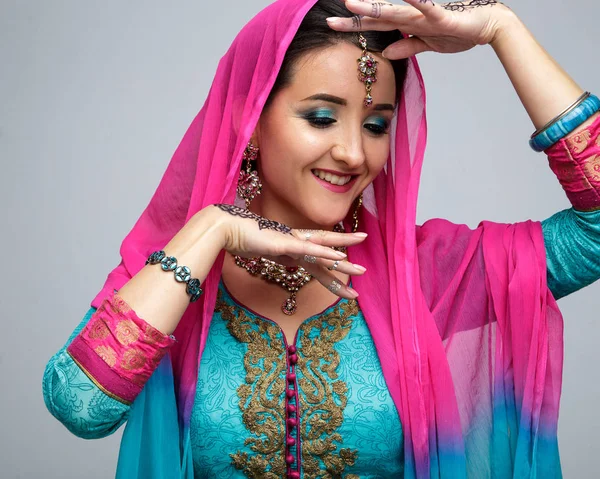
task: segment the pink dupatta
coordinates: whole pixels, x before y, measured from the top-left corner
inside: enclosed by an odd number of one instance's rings
[[[561,477],[556,434],[562,370],[562,317],[546,284],[545,251],[540,223],[529,222],[507,225],[482,222],[476,230],[437,219],[416,227],[417,196],[426,141],[425,88],[416,58],[412,57],[399,103],[393,132],[390,157],[384,170],[367,190],[361,224],[370,237],[364,244],[350,249],[350,260],[367,266],[369,273],[352,281],[360,294],[359,303],[373,336],[388,387],[399,412],[405,436],[405,474],[406,478]],[[307,11],[316,0],[280,0],[263,10],[242,29],[220,63],[206,102],[183,137],[151,201],[121,245],[121,263],[109,275],[104,286],[91,304],[97,308],[113,289],[118,289],[142,268],[149,253],[162,248],[196,212],[212,203],[233,203],[243,150],[251,135],[279,71],[285,52]],[[170,354],[177,401],[181,447],[181,475],[189,478],[189,427],[200,360],[212,318],[222,263],[222,255],[206,278],[202,300],[190,304],[174,334],[179,341]],[[136,450],[140,460],[155,453],[147,443],[150,426],[139,422],[126,433],[127,451]],[[158,471],[146,472],[144,477],[162,477]],[[153,397],[149,389],[139,403]]]

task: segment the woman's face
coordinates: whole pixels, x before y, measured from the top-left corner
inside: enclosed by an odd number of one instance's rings
[[[369,185],[382,169],[388,157],[390,145],[389,127],[392,119],[395,100],[395,79],[391,63],[377,54],[378,65],[377,80],[372,89],[373,105],[365,108],[363,101],[366,95],[365,85],[358,79],[357,60],[361,53],[360,48],[344,42],[319,51],[306,54],[296,63],[292,82],[276,94],[268,108],[262,113],[253,136],[254,143],[260,147],[259,170],[264,189],[251,205],[252,210],[264,216],[296,227],[329,229],[346,216],[356,197]]]

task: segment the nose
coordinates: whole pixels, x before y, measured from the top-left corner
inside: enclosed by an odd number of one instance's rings
[[[332,158],[336,161],[342,162],[346,164],[346,168],[351,170],[356,169],[362,165],[365,162],[366,158],[364,151],[362,136],[360,130],[348,129],[339,139],[332,149],[331,152]]]

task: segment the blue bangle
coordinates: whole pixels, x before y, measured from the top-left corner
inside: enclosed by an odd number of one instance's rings
[[[573,131],[593,115],[600,110],[600,99],[594,95],[590,95],[571,111],[568,112],[564,117],[560,118],[538,134],[529,140],[530,147],[536,152],[540,152],[548,148],[553,145]]]
[[[147,259],[145,264],[159,264],[164,271],[174,271],[176,281],[186,283],[186,291],[190,296],[190,302],[194,302],[198,300],[203,291],[200,287],[200,281],[195,278],[191,278],[191,270],[186,266],[178,266],[176,258],[171,256],[167,256],[164,251],[160,250],[152,253]]]

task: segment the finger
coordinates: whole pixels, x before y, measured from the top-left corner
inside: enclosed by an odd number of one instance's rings
[[[316,244],[333,247],[349,246],[358,244],[366,239],[367,235],[366,233],[342,233],[320,230],[312,230],[299,229],[295,230],[292,230],[292,235],[301,240],[305,241],[309,241]]]
[[[428,45],[419,38],[414,36],[412,37],[406,38],[396,42],[386,47],[382,54],[386,58],[390,60],[397,60],[410,57],[426,51],[430,51]]]
[[[308,270],[318,267],[324,268],[328,271],[335,271],[350,275],[361,275],[366,272],[366,268],[357,264],[353,264],[346,260],[326,260],[308,256],[303,258],[299,261],[288,256],[268,257],[265,256],[265,258],[288,267],[294,267],[301,266]]]
[[[323,237],[326,232],[325,230],[305,229],[293,229],[291,234],[303,240],[308,240],[314,237]]]
[[[346,8],[353,13],[364,16],[365,18],[376,19],[394,24],[404,19],[417,17],[422,15],[419,10],[411,5],[395,5],[391,3],[383,1],[368,1],[346,0]]]
[[[302,266],[321,284],[331,292],[337,296],[349,299],[354,299],[359,295],[356,291],[346,285],[332,274],[322,267],[317,265],[306,264]]]
[[[367,269],[359,265],[355,265],[347,261],[337,260],[336,261],[320,259],[314,256],[306,255],[302,260],[304,263],[313,264],[318,266],[325,267],[329,271],[336,271],[351,275],[362,275]]]
[[[373,18],[378,18],[396,24],[406,22],[406,15],[412,15],[411,21],[418,17],[426,17],[429,20],[439,20],[444,18],[446,12],[431,0],[403,0],[409,6],[401,6],[378,0],[346,0],[346,6],[350,11]],[[419,14],[416,18],[414,14]]]
[[[366,31],[370,30],[383,31],[389,31],[397,29],[401,30],[408,26],[413,25],[418,21],[423,19],[423,14],[411,6],[400,6],[379,2],[360,2],[350,11],[358,13],[352,17],[331,17],[327,18],[328,25],[334,30],[345,31]]]
[[[288,267],[294,267],[301,266],[305,271],[316,279],[325,287],[338,296],[350,299],[355,299],[358,295],[352,288],[348,288],[344,283],[337,278],[324,267],[320,265],[321,264],[333,264],[333,261],[325,261],[319,260],[320,264],[303,261],[298,261],[287,256],[271,257],[266,256],[265,258]],[[339,267],[337,271],[342,271]]]
[[[350,275],[361,275],[366,272],[366,268],[360,265],[351,263],[349,261],[335,260],[337,261],[325,260],[318,260],[317,264],[324,267],[329,271],[335,271]]]
[[[334,30],[347,32],[364,31],[390,31],[400,29],[399,25],[377,19],[365,17],[359,18],[355,17],[331,17],[327,18],[328,25]]]
[[[439,8],[432,0],[402,0],[406,3],[418,10],[424,15],[432,19],[437,19],[441,18],[444,14],[443,9]]]
[[[348,256],[346,254],[335,250],[327,246],[316,244],[310,241],[297,239],[292,236],[286,236],[285,238],[281,238],[281,242],[275,245],[274,256],[289,256],[295,259],[300,259],[309,256],[317,258],[328,259],[334,261],[344,259]]]

